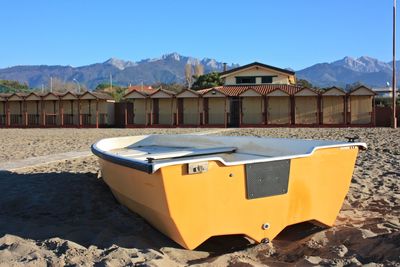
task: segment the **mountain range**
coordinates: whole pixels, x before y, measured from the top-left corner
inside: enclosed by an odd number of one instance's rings
[[[50,77],[59,79],[64,83],[76,81],[90,89],[94,89],[99,83],[108,83],[111,75],[114,84],[126,86],[130,84],[135,84],[174,83],[184,83],[184,70],[186,64],[200,64],[204,66],[204,72],[219,71],[223,71],[223,63],[214,59],[207,58],[199,59],[193,57],[183,56],[177,53],[170,53],[157,58],[141,60],[137,62],[121,60],[122,59],[112,58],[102,63],[97,63],[81,67],[37,65],[17,66],[0,69],[0,79],[15,80],[23,83],[27,83],[31,88],[49,87]],[[359,82],[372,87],[379,87],[386,86],[386,82],[391,81],[391,75],[392,69],[391,62],[383,62],[371,57],[364,56],[357,58],[348,57],[329,63],[319,63],[295,72],[299,79],[306,79],[314,85],[321,87],[337,86],[344,87],[348,84]],[[237,64],[227,64],[228,69],[234,68],[240,66]],[[395,65],[399,65],[398,61]]]
[[[333,86],[346,87],[346,85],[358,82],[371,87],[383,87],[387,85],[387,81],[391,83],[392,77],[392,62],[384,62],[374,58],[366,56],[356,58],[348,57],[329,63],[322,63],[316,64],[295,72],[298,78],[307,80],[313,84],[322,87],[326,87]],[[396,61],[396,69],[398,69],[400,61]],[[398,71],[396,76],[399,76]]]

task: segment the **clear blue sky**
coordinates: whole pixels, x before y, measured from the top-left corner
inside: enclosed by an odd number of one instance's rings
[[[15,65],[52,64],[79,66],[104,61],[111,57],[136,61],[146,58],[154,58],[166,53],[177,52],[184,55],[202,58],[207,57],[230,63],[244,64],[256,61],[285,68],[290,67],[297,70],[319,62],[330,62],[345,56],[356,57],[366,55],[386,61],[391,61],[392,0],[301,0],[191,1],[186,0],[178,1],[140,1],[66,0],[62,1],[38,0],[4,0],[1,5],[0,27],[1,31],[0,58],[0,67],[6,67]]]

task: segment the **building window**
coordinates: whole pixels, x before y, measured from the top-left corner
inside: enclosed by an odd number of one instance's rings
[[[255,84],[256,82],[256,77],[254,76],[243,76],[241,77],[236,77],[236,84]]]
[[[262,76],[261,79],[262,77],[262,81],[261,81],[263,84],[268,83],[272,83],[273,81],[273,77],[277,77],[275,76]]]

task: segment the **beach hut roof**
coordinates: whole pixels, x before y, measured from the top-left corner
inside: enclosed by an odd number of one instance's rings
[[[7,100],[10,101],[20,101],[24,100],[24,95],[20,93],[12,93],[11,95],[7,97]]]
[[[289,96],[290,94],[286,91],[279,88],[276,88],[274,89],[268,93],[267,92],[267,96]]]
[[[317,96],[319,93],[314,89],[306,87],[303,88],[295,93],[294,95],[299,96]]]
[[[334,87],[327,88],[326,90],[322,91],[322,95],[327,96],[344,95],[347,93],[344,90],[338,87],[332,86]]]
[[[375,92],[371,89],[363,85],[360,86],[354,89],[349,92],[349,95],[367,95],[372,96],[376,95],[376,92]]]
[[[81,99],[91,100],[95,99],[102,100],[113,100],[113,98],[109,95],[105,93],[97,92],[86,91],[86,92],[79,94],[77,94],[78,98]]]
[[[30,93],[25,96],[25,100],[30,101],[28,100],[38,101],[36,100],[41,100],[41,96],[38,94],[34,92],[32,92]]]
[[[49,92],[47,93],[43,95],[42,94],[42,99],[45,100],[57,100],[61,97],[57,94],[52,92]]]
[[[262,93],[259,91],[251,87],[248,88],[242,91],[239,95],[240,96],[262,96]]]
[[[78,95],[76,93],[69,91],[65,92],[65,93],[61,95],[61,99],[64,100],[74,100],[78,99]]]
[[[149,95],[143,92],[138,90],[132,90],[130,91],[122,97],[125,99],[130,99],[143,98],[147,98],[148,96]]]
[[[177,94],[176,95],[177,98],[193,98],[200,97],[200,93],[197,91],[196,91],[189,89],[184,89],[184,90]]]
[[[155,92],[150,95],[151,98],[171,98],[175,96],[175,93],[171,91],[164,89],[160,88],[155,91]]]
[[[137,86],[132,86],[128,87],[127,92],[124,96],[124,97],[135,91],[147,96],[151,95],[152,94],[158,90],[156,89],[155,89],[150,86],[141,86],[135,85]]]
[[[220,87],[215,87],[207,89],[200,90],[199,93],[202,94],[203,97],[224,97],[228,96],[224,91],[220,90],[222,87],[222,86]]]

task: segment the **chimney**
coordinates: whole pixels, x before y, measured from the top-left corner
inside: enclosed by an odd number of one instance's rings
[[[227,71],[227,63],[223,63],[223,70],[224,72]]]

